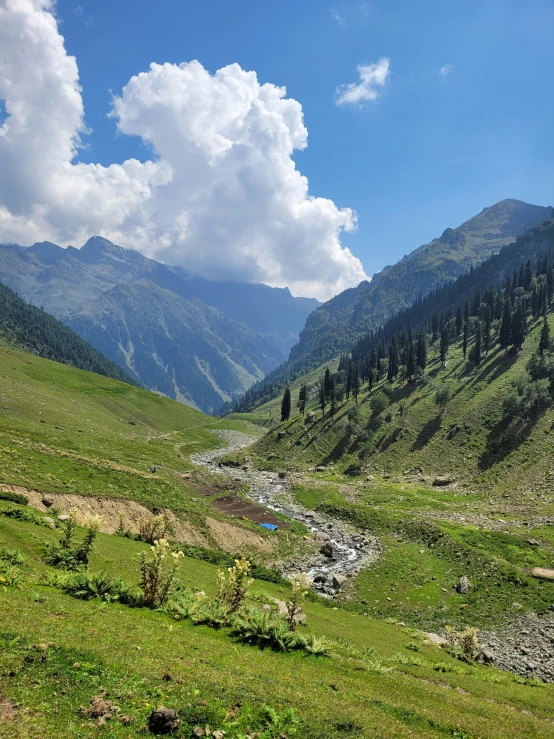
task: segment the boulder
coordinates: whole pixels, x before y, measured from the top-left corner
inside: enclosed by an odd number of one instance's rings
[[[176,711],[162,707],[161,707],[153,711],[148,718],[148,730],[152,733],[158,735],[170,734],[180,725],[180,720]]]
[[[284,471],[280,471],[279,473],[278,471],[278,478],[282,480],[286,478],[286,474],[288,474]]]
[[[159,465],[152,465],[148,467],[149,472],[153,474],[154,474],[162,467]]]
[[[47,508],[51,508],[54,504],[54,499],[51,497],[47,496],[43,496],[42,499],[42,504]]]
[[[327,470],[327,467],[323,465],[319,465],[315,467],[315,471],[318,472],[323,472]]]
[[[438,487],[442,486],[446,486],[454,483],[455,479],[448,476],[436,476],[432,483],[433,485]]]
[[[531,574],[535,577],[552,580],[554,580],[554,569],[536,568],[531,569]]]
[[[430,632],[432,633],[425,633],[426,641],[432,644],[439,646],[443,646],[448,643],[447,639],[443,637],[438,634]]]
[[[322,554],[326,557],[331,558],[334,556],[334,548],[332,542],[328,541],[326,541],[319,550],[321,554]]]
[[[57,518],[61,521],[63,522],[68,520],[72,517],[70,515],[66,514],[59,514]]]
[[[467,576],[461,576],[458,584],[456,587],[456,592],[460,594],[468,594],[472,586]]]
[[[344,584],[347,580],[346,576],[336,573],[332,575],[332,581],[333,585],[336,589],[340,589]]]
[[[43,519],[44,523],[49,527],[53,529],[57,528],[56,527],[56,523],[54,519],[46,515]]]
[[[325,532],[321,531],[317,531],[313,538],[317,541],[323,542],[327,542],[331,540],[331,538],[329,534]]]

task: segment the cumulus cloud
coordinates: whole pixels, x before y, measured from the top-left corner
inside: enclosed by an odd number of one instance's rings
[[[296,169],[292,154],[308,145],[300,103],[287,97],[284,88],[258,82],[257,76],[234,63],[211,74],[197,61],[180,64],[151,64],[149,70],[132,77],[114,100],[112,114],[120,133],[140,137],[154,152],[151,160],[143,162],[133,159],[109,166],[79,163],[75,158],[87,132],[76,58],[67,55],[53,12],[53,0],[0,0],[0,99],[4,99],[7,116],[0,128],[0,240],[24,243],[47,239],[63,245],[79,245],[95,233],[148,255],[208,277],[266,282],[272,285],[288,285],[294,293],[325,298],[366,278],[361,263],[340,241],[341,233],[356,228],[356,215],[350,208],[338,208],[332,200],[310,195],[307,179]]]
[[[451,72],[453,70],[453,66],[450,64],[446,64],[440,68],[439,73],[443,79],[447,77]]]
[[[370,65],[358,65],[357,69],[360,79],[360,83],[351,83],[339,86],[336,90],[335,101],[337,105],[360,105],[367,101],[373,101],[381,94],[378,88],[384,87],[389,74],[390,59],[383,57],[377,63]]]

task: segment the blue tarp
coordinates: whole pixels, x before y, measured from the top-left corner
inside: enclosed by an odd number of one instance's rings
[[[263,528],[273,531],[278,529],[278,526],[273,524],[267,523],[263,523],[259,525]]]

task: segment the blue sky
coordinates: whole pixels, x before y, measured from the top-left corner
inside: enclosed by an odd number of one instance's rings
[[[82,134],[78,161],[108,167],[134,157],[143,162],[158,158],[157,145],[145,145],[144,125],[136,136],[132,126],[109,116],[113,94],[119,97],[133,75],[148,71],[151,62],[179,64],[197,59],[210,74],[234,62],[257,73],[259,82],[287,87],[287,95],[301,104],[308,133],[308,148],[297,148],[293,156],[300,172],[308,178],[310,195],[333,200],[338,209],[351,208],[358,213],[358,229],[344,233],[349,217],[344,211],[328,213],[327,250],[336,272],[313,277],[331,293],[355,281],[361,270],[349,264],[346,282],[336,278],[343,259],[328,234],[340,225],[340,240],[361,260],[368,276],[502,198],[513,197],[542,205],[554,204],[554,89],[554,3],[550,0],[354,0],[350,2],[319,0],[264,2],[257,0],[157,0],[58,0],[55,11],[67,54],[76,56],[87,134]],[[384,58],[391,60],[386,84],[375,88],[380,95],[362,105],[336,105],[336,88],[359,81],[357,65],[372,65]],[[5,238],[28,240],[40,233],[61,243],[78,243],[79,235],[98,229],[99,219],[80,230],[58,225],[61,217],[42,227],[36,224],[19,235],[20,218]],[[279,284],[291,284],[291,273],[281,267],[248,267],[256,259],[249,253],[237,268],[236,274]],[[131,236],[113,219],[114,226],[103,231],[128,246],[140,231]],[[317,294],[305,273],[297,282],[296,293]],[[75,121],[66,136],[76,138],[79,103],[72,102]],[[306,261],[296,269],[304,274],[316,257],[306,248]],[[267,239],[268,251],[261,261],[271,263],[276,241]],[[69,212],[67,201],[48,205],[50,211]],[[68,85],[76,87],[76,73],[64,72]],[[20,65],[32,62],[33,53],[26,49]],[[191,264],[191,252],[184,250],[183,263]],[[319,238],[305,227],[306,240]],[[222,270],[234,268],[221,256]],[[34,194],[27,207],[42,201]],[[126,99],[122,111],[128,111],[133,101]],[[111,202],[103,194],[106,214]],[[198,272],[207,273],[207,266],[198,264]],[[167,262],[178,252],[167,251]],[[206,251],[213,266],[214,252]],[[32,0],[39,6],[50,0]]]
[[[549,0],[449,0],[334,2],[303,0],[272,2],[222,0],[195,2],[134,0],[132,13],[128,2],[64,0],[58,4],[67,50],[78,57],[87,122],[94,130],[89,139],[91,150],[80,155],[106,164],[132,156],[146,157],[139,140],[116,135],[115,124],[106,118],[110,100],[109,89],[117,93],[133,74],[146,69],[151,62],[199,60],[211,73],[233,61],[257,73],[260,81],[286,86],[288,95],[301,102],[309,135],[307,149],[294,157],[301,171],[309,178],[310,191],[358,211],[358,231],[343,238],[370,274],[500,199],[512,197],[543,205],[554,204],[554,4]],[[361,108],[338,107],[333,103],[336,86],[357,80],[356,65],[373,63],[383,56],[390,58],[390,78],[380,97]]]

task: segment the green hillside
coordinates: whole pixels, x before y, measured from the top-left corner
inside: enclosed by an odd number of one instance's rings
[[[88,343],[58,320],[44,311],[28,304],[8,287],[0,283],[0,341],[5,344],[31,352],[37,355],[132,384],[137,384],[122,369],[91,347]]]

